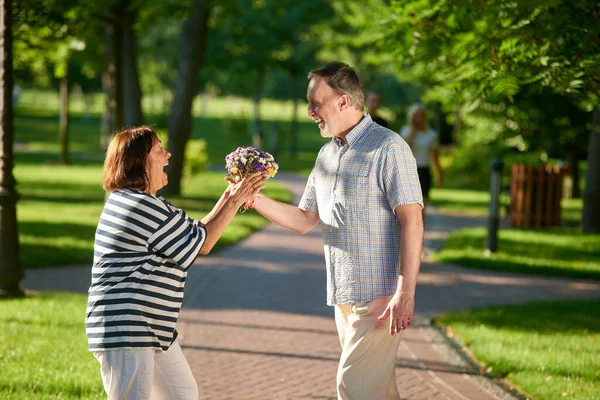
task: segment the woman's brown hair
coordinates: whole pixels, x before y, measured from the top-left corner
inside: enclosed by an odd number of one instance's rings
[[[146,169],[148,156],[154,144],[160,140],[157,134],[151,127],[145,126],[141,126],[136,128],[126,129],[115,134],[112,139],[107,150],[103,172],[103,188],[108,192],[126,188],[144,191],[148,189],[150,184]]]

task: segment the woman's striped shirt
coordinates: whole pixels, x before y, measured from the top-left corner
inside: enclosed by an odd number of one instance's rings
[[[85,321],[90,352],[117,349],[149,348],[166,351],[178,336],[175,327],[182,303],[187,272],[197,256],[207,236],[206,228],[160,197],[143,192],[126,189],[111,193],[102,212],[95,236],[94,260]]]

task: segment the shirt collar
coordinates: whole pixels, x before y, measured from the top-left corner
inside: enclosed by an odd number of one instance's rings
[[[353,127],[350,131],[345,137],[345,141],[348,147],[352,147],[359,139],[363,134],[367,132],[372,122],[372,117],[366,112],[362,115],[364,116],[358,124]],[[341,139],[334,137],[333,139],[337,146],[340,147],[345,146]]]

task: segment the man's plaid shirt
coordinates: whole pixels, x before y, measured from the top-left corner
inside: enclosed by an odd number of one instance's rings
[[[396,206],[412,203],[423,204],[415,159],[408,145],[398,134],[373,122],[370,115],[366,115],[346,136],[346,144],[335,137],[321,148],[299,205],[301,209],[318,213],[321,221],[327,270],[327,303],[331,305],[364,302],[392,295],[396,292],[400,268],[400,243],[402,228],[394,212]]]

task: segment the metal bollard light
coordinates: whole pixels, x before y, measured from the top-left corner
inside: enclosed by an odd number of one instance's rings
[[[502,177],[503,162],[500,158],[496,158],[489,163],[491,168],[490,183],[490,212],[488,222],[488,232],[487,243],[485,253],[488,255],[497,250],[498,232],[500,217],[500,200]]]

